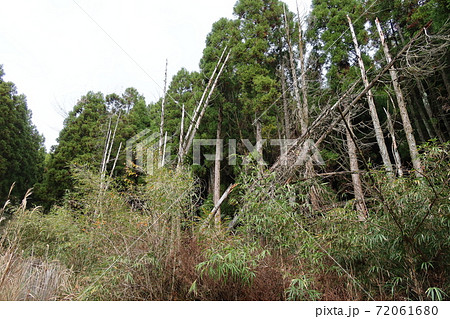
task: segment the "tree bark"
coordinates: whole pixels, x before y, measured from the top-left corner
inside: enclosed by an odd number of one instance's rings
[[[398,150],[393,123],[391,117],[389,113],[386,109],[383,110],[385,111],[387,118],[387,123],[389,134],[391,135],[392,143],[392,149],[393,153],[398,176],[403,176],[403,172],[401,162],[401,158],[399,153]]]
[[[383,133],[376,109],[373,97],[372,91],[369,89],[367,92],[368,103],[377,142],[385,169],[391,174],[393,170],[387,147],[386,146]],[[361,77],[365,87],[369,87],[369,82],[366,74],[365,67],[363,62],[361,53],[352,22],[349,16],[347,15],[348,22],[353,40],[356,54],[357,56],[361,74]]]
[[[351,174],[354,193],[356,204],[356,208],[358,212],[358,220],[362,221],[366,220],[367,216],[367,212],[362,185],[359,170],[356,145],[352,135],[353,135],[351,121],[351,112],[348,112],[346,119],[346,138],[349,157],[350,171],[355,172]]]
[[[182,108],[182,113],[180,127],[179,147],[178,154],[178,161],[177,165],[178,169],[183,163],[180,161],[182,160],[183,144],[184,125],[185,113],[185,107],[183,103]]]
[[[215,157],[214,172],[214,189],[213,198],[215,207],[220,205],[218,205],[220,198],[220,172],[222,156],[222,141],[221,137],[222,123],[222,106],[219,106],[219,110],[217,126],[216,143]],[[215,225],[218,226],[220,225],[221,217],[220,207],[218,207],[215,216]]]
[[[287,89],[286,88],[286,84],[285,69],[284,62],[283,60],[281,67],[280,75],[281,77],[282,98],[283,105],[284,125],[284,134],[286,139],[290,139],[291,138],[291,134],[290,127],[291,127],[290,120],[290,116],[288,104],[288,100],[286,96]]]
[[[308,127],[306,134],[303,134],[294,141],[287,151],[287,156],[295,161],[295,154],[302,147],[302,143],[309,137],[312,131],[317,130],[320,124],[338,108],[339,104],[343,102],[354,90],[359,83],[359,81],[355,81],[350,88],[345,91],[333,105],[325,107],[321,112]],[[419,37],[423,32],[423,28],[420,31],[416,33],[391,61],[384,66],[372,80],[369,84],[369,86],[365,88],[357,94],[345,108],[342,112],[344,116],[355,106],[362,97],[366,95],[368,90],[372,88],[381,78],[386,72],[390,70],[398,58],[400,58],[404,53]],[[318,147],[323,141],[343,119],[339,117],[333,120],[327,127],[326,131],[316,140],[315,147]],[[274,171],[278,169],[285,158],[279,157],[275,163],[271,166],[271,171]],[[286,176],[291,174],[293,171],[288,169],[284,174]]]
[[[187,138],[191,135],[191,131],[193,130],[196,123],[196,120],[199,114],[203,104],[203,102],[208,92],[210,87],[214,81],[215,80],[215,76],[217,72],[218,71],[224,55],[227,49],[227,46],[222,53],[217,64],[214,69],[212,74],[204,91],[203,92],[202,96],[193,113],[191,122],[189,126],[186,134],[186,138]],[[183,148],[184,153],[186,148],[184,145]]]
[[[163,162],[163,155],[164,157],[162,146],[163,148],[163,137],[164,129],[165,109],[166,96],[167,88],[167,75],[168,61],[166,58],[165,76],[163,97],[161,109],[160,123],[159,148],[159,154],[161,161],[161,165]]]
[[[261,123],[259,119],[257,119],[256,122],[256,146],[255,146],[257,154],[257,161],[258,165],[261,163],[263,163],[263,147],[262,132]]]
[[[203,117],[207,107],[210,99],[220,76],[230,56],[231,52],[232,51],[229,51],[223,62],[223,63],[216,77],[215,77],[214,81],[202,108],[200,113],[197,118],[190,134],[191,135],[186,135],[186,144],[183,151],[183,156],[186,154],[191,146],[196,133],[200,125],[201,120]],[[221,60],[219,60],[218,65],[220,64]]]
[[[304,118],[304,113],[301,99],[299,91],[298,79],[295,66],[293,50],[290,38],[289,31],[289,27],[287,23],[286,12],[284,9],[285,28],[286,36],[286,41],[288,45],[290,67],[293,80],[293,84],[294,92],[297,103],[297,112],[299,119],[301,132],[306,131],[307,129],[307,125]]]
[[[165,133],[164,140],[163,144],[162,153],[160,164],[160,167],[163,167],[165,164],[166,144],[167,146],[167,130]]]
[[[309,122],[309,108],[307,94],[306,73],[305,58],[304,58],[302,29],[301,27],[299,10],[297,5],[297,13],[299,33],[299,56],[300,66],[301,78],[302,106],[302,117],[303,121],[301,131],[302,135],[307,133]],[[318,189],[312,184],[309,193],[310,200],[313,210],[318,211],[320,208],[320,197]],[[311,158],[306,162],[305,173],[305,178],[313,178],[316,174],[313,163]]]
[[[389,70],[397,100],[397,102],[402,120],[405,133],[409,148],[412,163],[417,177],[421,177],[423,172],[423,171],[416,143],[413,133],[413,129],[411,125],[405,102],[401,88],[399,83],[398,78],[397,72],[392,65]],[[385,41],[383,32],[377,17],[375,21],[379,33],[381,42],[385,55],[388,64],[392,59],[387,45]]]
[[[214,218],[220,207],[220,206],[225,200],[231,192],[234,187],[238,185],[236,184],[230,184],[229,186],[222,195],[217,203],[203,223],[201,227],[202,230],[206,225],[208,225],[211,219]]]
[[[299,58],[300,62],[301,82],[301,86],[303,102],[302,106],[303,106],[302,113],[303,111],[303,119],[306,129],[302,130],[302,134],[306,133],[309,122],[309,108],[307,96],[306,72],[305,60],[304,56],[303,45],[303,39],[301,26],[300,21],[300,15],[298,9],[297,5],[297,12],[299,28]]]

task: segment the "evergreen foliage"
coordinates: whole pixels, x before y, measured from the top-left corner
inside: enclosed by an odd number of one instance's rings
[[[26,98],[24,94],[18,94],[16,87],[12,82],[7,82],[3,79],[4,73],[3,68],[0,64],[0,170],[0,200],[5,201],[11,186],[15,183],[13,190],[13,197],[22,196],[26,191],[42,180],[45,155],[44,140],[43,136],[37,131],[31,120],[31,112],[28,108]]]

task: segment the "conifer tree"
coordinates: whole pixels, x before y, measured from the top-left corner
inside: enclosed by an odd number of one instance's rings
[[[43,145],[44,139],[38,132],[31,120],[31,111],[28,109],[25,95],[18,93],[14,84],[3,79],[4,73],[3,68],[0,64],[0,200],[4,201],[12,184],[16,183],[12,194],[17,197],[21,198],[29,188],[31,188],[42,179],[44,159],[45,159],[45,149]]]

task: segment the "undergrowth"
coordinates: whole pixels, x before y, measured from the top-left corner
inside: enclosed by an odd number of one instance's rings
[[[259,168],[247,169],[237,181],[238,185],[231,195],[237,222],[227,230],[226,223],[218,227],[203,227],[205,218],[199,216],[196,197],[196,182],[191,172],[181,169],[160,169],[140,185],[132,185],[125,189],[114,186],[114,180],[103,179],[85,167],[72,168],[76,181],[75,191],[68,195],[63,203],[45,214],[38,208],[27,208],[28,193],[17,208],[6,202],[0,211],[1,226],[0,257],[0,300],[401,300],[448,300],[450,292],[450,253],[449,144],[442,145],[428,144],[423,149],[424,175],[418,179],[414,174],[389,179],[384,172],[374,171],[362,177],[366,184],[369,213],[367,221],[360,221],[351,201],[316,211],[308,200],[311,188],[329,199],[334,198],[327,185],[301,179],[297,182],[279,185],[274,174],[266,173]],[[13,213],[11,220],[5,220],[6,208]]]

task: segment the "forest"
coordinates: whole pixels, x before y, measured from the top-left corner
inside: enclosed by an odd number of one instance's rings
[[[9,65],[0,66],[0,300],[278,300],[301,301],[357,300],[450,300],[450,53],[450,2],[446,0],[314,0],[307,16],[277,0],[238,0],[233,9],[234,19],[221,18],[211,26],[197,72],[181,68],[172,79],[167,79],[167,62],[163,97],[150,103],[132,86],[121,93],[88,91],[67,115],[55,146],[46,152],[43,137],[33,124],[25,95],[12,83],[3,79]]]

